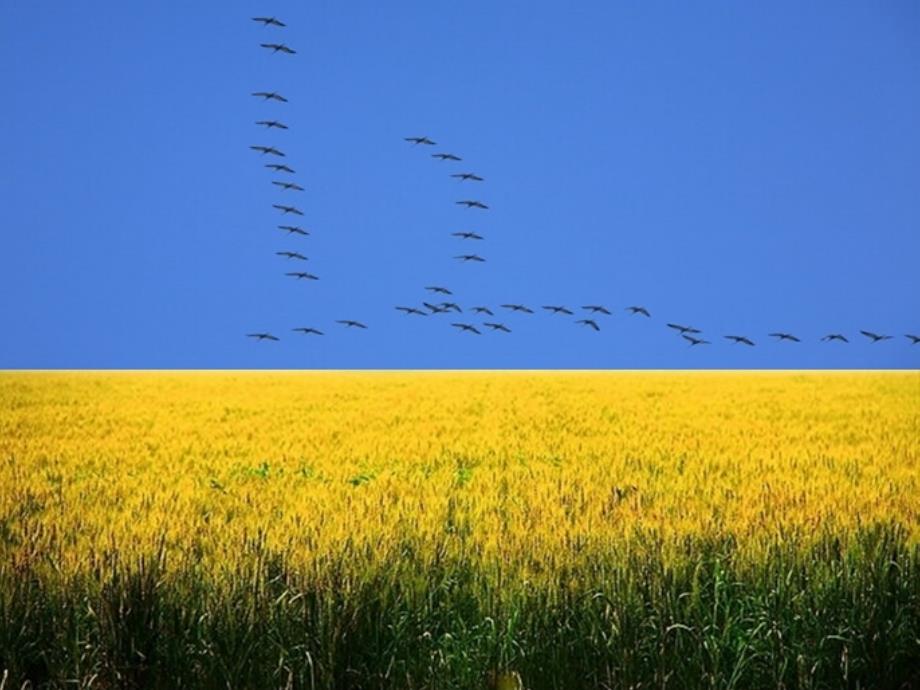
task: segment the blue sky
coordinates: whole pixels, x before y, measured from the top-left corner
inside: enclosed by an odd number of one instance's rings
[[[914,2],[564,2],[471,0],[463,3],[275,0],[177,3],[7,1],[0,6],[3,154],[0,158],[0,310],[4,323],[0,368],[917,368],[920,352],[902,334],[920,332],[920,127],[920,5]],[[448,285],[460,306],[489,305],[514,332],[471,335],[451,329],[451,321],[481,323],[471,315],[403,317],[394,305],[420,305],[428,284]],[[599,334],[548,312],[522,316],[499,313],[505,303],[608,306]],[[272,144],[284,150],[306,192],[279,193],[252,144]],[[286,200],[304,209],[309,238],[284,237],[271,204]],[[299,250],[320,280],[306,284],[282,275],[296,264],[273,254]],[[714,345],[691,348],[663,324],[669,321],[697,326]],[[298,50],[297,56],[270,55],[257,44],[278,38]],[[281,91],[289,104],[261,103],[248,94],[261,89]],[[252,123],[273,116],[291,125],[286,132],[265,132]],[[277,14],[289,28],[262,28],[249,17]],[[402,137],[423,134],[439,142],[434,150],[408,145]],[[487,258],[483,264],[460,264],[451,257],[470,250]],[[243,337],[254,330],[274,332],[282,341],[259,343]],[[858,329],[893,334],[894,340],[870,345]],[[773,343],[767,332],[794,332],[803,343]],[[449,236],[468,229],[487,237],[474,245]],[[327,335],[311,338],[289,332],[295,326],[316,326]],[[476,171],[485,182],[457,182],[449,172]],[[460,154],[462,164],[434,161],[432,150]],[[462,209],[454,201],[481,198],[490,210]],[[368,330],[343,330],[335,319],[361,319]],[[654,318],[629,317],[625,306],[646,305]],[[850,345],[817,341],[828,332],[845,333]],[[729,344],[723,334],[752,337],[757,347]]]

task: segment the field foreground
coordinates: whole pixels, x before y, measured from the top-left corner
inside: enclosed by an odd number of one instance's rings
[[[0,687],[175,688],[518,688],[517,673],[526,688],[920,688],[920,374],[907,373],[6,373],[0,374]]]

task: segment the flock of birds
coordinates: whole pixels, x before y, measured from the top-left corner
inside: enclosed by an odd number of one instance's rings
[[[466,312],[457,302],[442,299],[453,296],[451,289],[438,285],[430,285],[423,288],[432,296],[415,306],[395,306],[396,310],[408,316],[420,317],[461,314],[479,317],[478,322],[450,321],[450,326],[463,333],[482,335],[484,331],[511,333],[511,327],[497,319],[491,307],[480,305],[468,307]],[[584,317],[573,319],[576,325],[599,332],[601,328],[601,317],[610,317],[615,313],[599,303],[581,306],[579,313]],[[273,160],[264,166],[276,174],[288,176],[296,174],[292,167],[275,159],[286,159],[286,154],[274,145],[251,145],[250,149]],[[703,332],[695,327],[671,322],[664,324],[692,347],[713,344],[703,337]],[[296,50],[282,42],[266,42],[259,45],[274,54],[296,55]],[[482,234],[468,230],[450,234],[461,242],[478,244],[486,239]],[[540,310],[558,316],[575,317],[577,312],[564,305],[541,305]],[[266,102],[288,103],[288,99],[276,91],[256,91],[251,95]],[[276,202],[273,206],[282,216],[300,217],[305,215],[296,205]],[[283,193],[304,191],[303,187],[287,178],[270,181]],[[535,310],[523,304],[506,303],[498,306],[506,313],[535,315]],[[463,183],[481,183],[486,179],[474,172],[454,172],[449,176]],[[288,131],[289,126],[278,119],[261,119],[255,123],[266,130]],[[276,17],[252,17],[253,21],[267,28],[284,29],[287,25]],[[404,140],[414,147],[424,148],[437,146],[436,142],[426,136],[409,136]],[[454,202],[464,208],[488,211],[490,206],[474,197]],[[755,347],[755,341],[746,335],[730,334],[721,337],[737,345]],[[279,224],[278,228],[291,236],[309,236],[310,232],[295,224]],[[801,339],[791,333],[778,331],[767,334],[777,342],[800,343]],[[484,263],[486,259],[476,252],[459,253],[453,257],[460,262]],[[860,329],[860,334],[873,343],[892,340],[894,336]],[[307,262],[308,258],[298,251],[284,250],[275,253],[288,261]],[[285,275],[297,280],[317,281],[319,277],[305,270],[287,271]],[[290,329],[295,333],[310,336],[324,336],[324,331],[310,325]],[[335,322],[346,329],[368,329],[366,323],[352,319],[340,319]],[[464,160],[453,153],[435,152],[430,156],[442,162],[458,163]],[[280,341],[279,337],[269,332],[251,332],[246,337],[262,341]],[[624,308],[630,315],[651,318],[649,310],[642,306],[633,305]],[[829,333],[819,339],[824,342],[850,343],[843,333]],[[920,343],[920,335],[904,334],[913,346]]]

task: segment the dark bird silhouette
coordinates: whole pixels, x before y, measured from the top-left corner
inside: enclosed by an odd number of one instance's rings
[[[420,144],[429,145],[434,145],[437,143],[425,136],[420,137],[404,137],[405,141],[410,142],[416,145]]]
[[[643,307],[639,306],[629,306],[626,310],[630,312],[634,315],[640,314],[646,317],[650,317],[650,313]]]
[[[590,311],[593,313],[599,313],[607,315],[612,315],[611,312],[604,307],[600,305],[589,305],[581,307],[582,309]]]
[[[426,302],[423,302],[423,306],[424,306],[430,310],[432,314],[437,313],[448,313],[449,309],[440,305],[437,305]]]
[[[872,340],[873,343],[885,340],[891,339],[893,337],[889,335],[881,335],[871,332],[865,330],[861,330],[860,333],[868,338]]]
[[[279,341],[279,338],[269,333],[251,333],[246,335],[247,337],[254,338],[261,341],[264,340]]]
[[[472,173],[458,173],[454,174],[451,174],[451,177],[456,178],[462,181],[483,181],[484,178]]]
[[[485,210],[489,208],[486,204],[476,200],[461,200],[461,201],[454,202],[458,205],[462,205],[468,208],[477,208]]]
[[[286,165],[280,164],[266,164],[265,167],[269,168],[277,172],[283,172],[291,174],[296,173],[293,169]]]
[[[296,259],[305,261],[309,259],[300,253],[291,251],[277,251],[276,255],[285,257],[289,259]]]
[[[667,326],[678,331],[682,334],[693,333],[694,335],[702,332],[698,329],[694,328],[677,324],[668,323]]]
[[[473,261],[478,262],[485,262],[486,260],[480,256],[475,254],[466,254],[464,255],[460,255],[453,257],[456,259],[465,262]]]
[[[452,236],[464,239],[484,240],[484,237],[474,232],[464,231],[466,232],[457,232],[451,233]]]
[[[508,309],[515,312],[521,312],[526,313],[533,314],[534,312],[526,306],[518,304],[502,304],[501,307]]]
[[[312,334],[315,335],[323,335],[323,333],[317,329],[310,327],[299,327],[291,330],[294,332],[300,332],[306,335]]]
[[[399,311],[403,312],[408,315],[412,314],[424,316],[428,315],[427,313],[419,309],[413,307],[397,306],[394,308]]]
[[[287,103],[289,100],[277,92],[271,92],[261,91],[259,92],[253,92],[251,95],[255,97],[259,97],[265,100],[275,100],[275,101]]]
[[[754,347],[755,343],[746,337],[734,335],[727,335],[722,337],[726,338],[738,344],[743,344]]]
[[[286,25],[275,17],[253,17],[252,20],[261,23],[265,26],[275,26],[283,29]]]
[[[356,328],[367,329],[366,325],[360,322],[353,320],[337,320],[337,323],[341,324],[349,328]]]
[[[283,225],[279,225],[278,228],[286,231],[290,234],[296,234],[304,236],[307,236],[311,233],[297,226]]]
[[[274,54],[279,52],[292,55],[297,52],[284,44],[278,43],[263,43],[259,46],[271,50]]]
[[[302,216],[305,214],[301,211],[295,207],[276,204],[272,204],[272,206],[282,212],[282,214],[292,214]]]
[[[481,332],[473,326],[469,324],[459,323],[452,323],[451,325],[463,331],[467,332],[471,332],[478,335],[481,335]]]
[[[920,336],[915,335],[911,334],[905,334],[905,337],[909,339],[910,340],[912,345],[916,345],[916,344],[920,343]]]
[[[596,331],[599,331],[600,329],[598,325],[594,320],[590,319],[582,319],[575,322],[577,323],[585,325],[590,327]]]
[[[821,340],[826,342],[833,341],[840,341],[845,343],[849,342],[847,338],[841,334],[829,334],[821,338]]]
[[[462,308],[458,304],[451,302],[442,302],[439,306],[445,309],[454,311],[458,313],[462,313]]]
[[[304,188],[297,184],[288,182],[278,181],[272,181],[272,184],[280,187],[285,190],[295,191],[299,191],[301,192],[305,191]]]
[[[443,287],[437,286],[426,286],[425,289],[429,291],[434,293],[438,293],[448,295],[452,295],[452,292],[448,289]]]
[[[277,128],[286,130],[290,128],[286,125],[276,120],[264,120],[258,121],[255,124],[266,127],[268,129]]]
[[[501,323],[488,322],[484,322],[483,325],[495,331],[501,331],[507,333],[511,333],[511,330],[503,324]]]
[[[281,157],[285,157],[285,154],[277,148],[269,146],[250,146],[250,149],[257,151],[263,154],[269,154]]]
[[[437,158],[444,161],[456,161],[458,162],[462,160],[461,158],[453,154],[447,153],[437,153],[432,155],[432,157]]]
[[[573,315],[573,312],[567,308],[563,306],[551,306],[542,306],[542,309],[558,314]]]
[[[305,272],[289,272],[284,275],[294,277],[299,280],[319,280],[318,276]]]
[[[494,314],[489,308],[480,306],[476,306],[471,309],[475,313],[479,313],[486,314],[490,316],[494,316]]]
[[[707,344],[712,344],[708,341],[703,339],[696,338],[682,333],[682,337],[689,342],[691,347],[693,346]]]
[[[793,335],[787,333],[781,332],[777,332],[771,333],[769,335],[776,338],[780,341],[787,340],[793,342],[801,342],[799,338]]]

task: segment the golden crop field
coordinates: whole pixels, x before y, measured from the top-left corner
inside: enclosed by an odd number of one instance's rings
[[[486,687],[489,670],[518,671],[527,687],[874,687],[896,672],[901,683],[920,665],[920,374],[906,373],[614,373],[470,372],[394,373],[85,373],[4,373],[0,384],[0,673],[54,687],[73,677],[92,687],[143,686],[164,663],[189,685],[223,687]],[[104,613],[144,632],[115,631]]]

